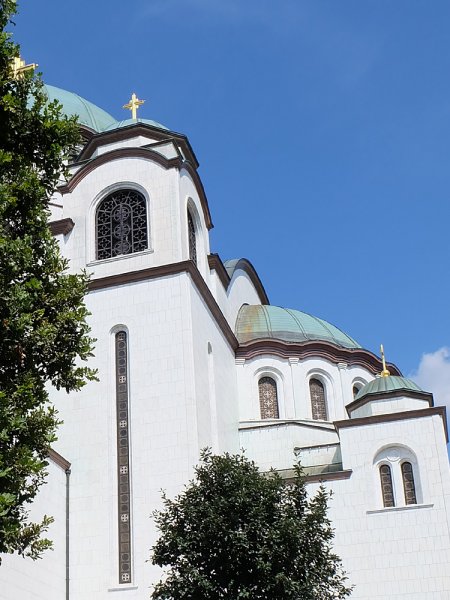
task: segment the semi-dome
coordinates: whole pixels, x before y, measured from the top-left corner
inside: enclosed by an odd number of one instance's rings
[[[300,311],[269,305],[243,305],[239,311],[236,323],[236,336],[241,344],[261,339],[275,339],[291,343],[301,343],[311,341],[325,341],[344,348],[362,348],[355,340],[333,325],[322,319]]]
[[[57,100],[62,106],[63,113],[68,116],[78,116],[78,122],[83,125],[97,132],[103,132],[111,125],[116,123],[115,119],[105,111],[77,94],[51,85],[45,85],[44,89],[50,101]]]
[[[399,390],[403,390],[406,392],[424,392],[416,383],[409,379],[404,377],[391,375],[384,377],[384,376],[376,378],[362,387],[355,397],[355,401],[370,395],[389,393]]]

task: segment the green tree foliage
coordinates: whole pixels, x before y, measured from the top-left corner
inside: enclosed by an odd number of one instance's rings
[[[195,471],[195,478],[174,501],[164,496],[164,509],[153,514],[162,536],[153,548],[152,563],[168,568],[165,578],[156,585],[152,595],[153,600],[325,600],[347,597],[350,593],[339,559],[332,551],[331,544],[334,534],[327,516],[328,493],[321,487],[314,497],[308,498],[299,467],[292,483],[286,484],[274,471],[263,475],[254,464],[242,455],[215,456],[208,451],[203,451],[200,464]]]
[[[83,302],[87,282],[86,275],[67,274],[67,262],[60,256],[59,249],[48,228],[48,201],[65,171],[64,165],[78,140],[78,129],[75,120],[61,117],[58,104],[48,104],[40,78],[31,71],[16,78],[12,76],[11,63],[20,50],[5,29],[10,26],[16,7],[13,0],[0,0],[0,553],[16,552],[36,558],[52,543],[41,537],[51,521],[47,516],[41,523],[30,523],[27,506],[34,498],[46,475],[46,459],[50,445],[54,440],[58,422],[55,409],[49,401],[47,389],[49,384],[69,391],[78,389],[96,374],[79,363],[91,356],[92,345],[86,320],[87,312]]]

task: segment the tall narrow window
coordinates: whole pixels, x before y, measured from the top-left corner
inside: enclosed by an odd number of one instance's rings
[[[327,420],[327,411],[325,394],[325,390],[323,385],[321,381],[317,379],[311,379],[309,383],[310,389],[312,416],[313,420]]]
[[[275,380],[270,377],[262,377],[259,381],[259,393],[260,411],[261,419],[275,419],[279,418],[279,414],[277,392],[277,386]]]
[[[188,229],[189,251],[189,257],[197,266],[197,254],[196,237],[196,233],[194,220],[189,210],[187,214],[188,224]]]
[[[98,260],[144,251],[148,247],[146,202],[144,196],[135,190],[127,189],[120,189],[107,196],[99,205],[96,216],[97,256]]]
[[[382,493],[384,507],[394,507],[395,505],[391,473],[391,469],[388,465],[384,464],[380,466],[380,477]]]
[[[417,504],[416,494],[412,464],[409,462],[402,462],[401,468],[403,483],[405,499],[405,505],[413,504]]]
[[[116,361],[116,415],[117,437],[117,469],[118,491],[119,570],[119,580],[121,584],[131,582],[131,543],[130,510],[131,506],[130,491],[129,430],[128,367],[127,334],[123,330],[115,335]]]

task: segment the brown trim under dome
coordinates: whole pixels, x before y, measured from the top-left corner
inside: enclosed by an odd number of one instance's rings
[[[337,430],[352,427],[365,426],[382,423],[403,420],[414,419],[438,415],[442,418],[447,443],[449,441],[446,417],[446,408],[443,406],[435,407],[385,414],[335,421],[334,424]]]
[[[112,161],[127,158],[141,158],[155,162],[167,170],[173,168],[180,170],[184,169],[188,172],[192,179],[199,197],[203,212],[206,225],[209,231],[213,226],[206,196],[202,182],[196,170],[190,162],[186,161],[179,157],[168,159],[158,152],[148,147],[125,147],[106,152],[84,163],[74,174],[68,182],[58,187],[58,191],[62,194],[66,194],[71,193],[82,180],[93,171],[99,167]]]
[[[401,397],[407,397],[427,401],[430,407],[434,406],[433,395],[430,393],[417,390],[405,389],[397,389],[397,390],[373,393],[365,396],[357,400],[355,400],[346,406],[347,413],[350,415],[351,412],[372,401],[376,401]]]
[[[301,359],[312,357],[318,357],[327,360],[336,364],[344,362],[351,366],[358,365],[365,368],[374,374],[379,373],[383,367],[381,360],[374,354],[361,348],[354,349],[350,348],[343,348],[322,340],[307,341],[300,343],[287,342],[271,338],[265,338],[245,343],[240,345],[236,352],[236,357],[241,358],[250,359],[263,354],[269,354],[284,358],[295,357]],[[401,371],[392,363],[387,366],[393,375],[401,375]]]
[[[66,235],[71,232],[75,225],[73,220],[70,218],[66,218],[62,219],[49,222],[48,225],[53,236],[62,235],[60,234]]]

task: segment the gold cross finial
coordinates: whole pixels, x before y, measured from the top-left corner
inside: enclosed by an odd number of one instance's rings
[[[22,74],[29,70],[35,70],[39,65],[35,63],[31,63],[27,65],[23,59],[19,55],[13,58],[11,67],[12,71],[12,75],[14,79],[18,79]]]
[[[133,93],[129,102],[123,106],[124,109],[128,109],[130,110],[132,115],[132,119],[137,119],[137,110],[139,106],[143,105],[145,101],[143,100],[139,100],[136,95],[137,94]]]
[[[386,362],[385,357],[383,344],[382,343],[380,347],[381,351],[381,354],[383,369],[381,373],[382,378],[383,377],[387,377],[390,376],[390,372],[387,368],[386,366]]]

